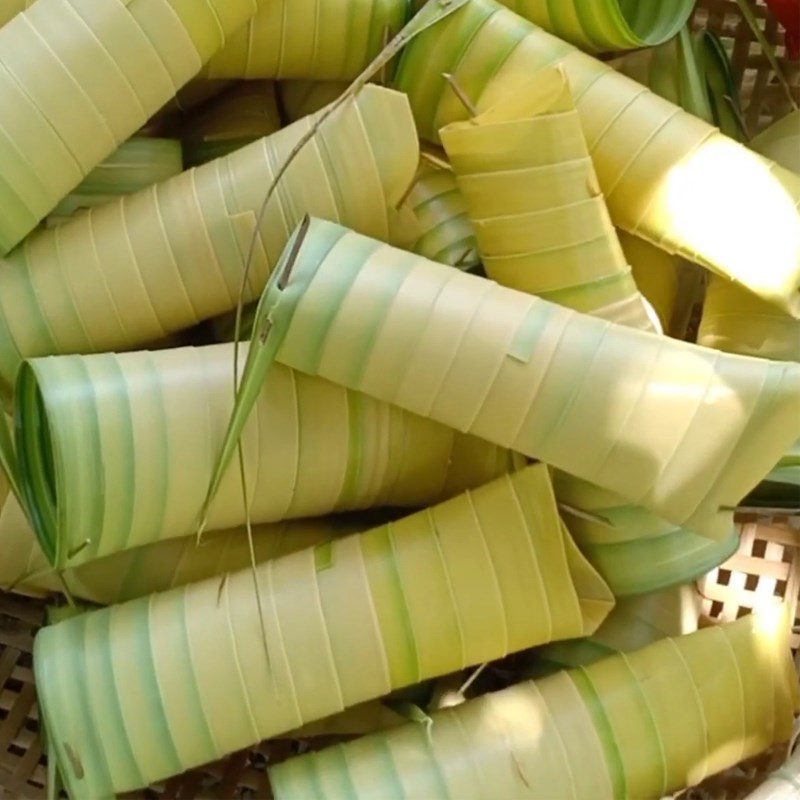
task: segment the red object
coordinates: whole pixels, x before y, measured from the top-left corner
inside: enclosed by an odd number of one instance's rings
[[[784,28],[786,45],[789,58],[793,60],[800,58],[800,0],[766,0],[767,5]]]

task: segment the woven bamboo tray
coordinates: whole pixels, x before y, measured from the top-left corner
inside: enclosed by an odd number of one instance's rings
[[[800,518],[764,519],[744,517],[740,523],[741,537],[739,550],[733,557],[698,582],[698,589],[703,599],[703,613],[710,621],[727,622],[737,619],[772,597],[779,597],[795,605],[794,627],[791,639],[792,650],[797,654],[800,649]]]
[[[791,103],[783,86],[779,83],[766,55],[762,51],[755,35],[741,14],[736,0],[700,0],[691,21],[694,29],[706,28],[718,32],[731,58],[734,78],[740,87],[744,117],[749,134],[753,136],[791,111]],[[762,0],[758,0],[753,8],[768,41],[773,44],[781,68],[789,83],[795,102],[800,104],[800,61],[791,62],[787,59],[782,31]]]
[[[46,798],[47,767],[40,738],[32,657],[33,635],[44,619],[45,602],[0,592],[0,800]],[[792,647],[796,654],[800,646],[800,519],[743,517],[738,521],[743,535],[738,553],[697,583],[703,600],[703,625],[712,620],[733,620],[752,609],[757,602],[769,596],[781,598],[796,609]],[[720,34],[731,55],[735,76],[741,85],[745,122],[753,135],[790,111],[790,102],[734,0],[700,0],[692,21],[693,28],[709,28]],[[271,798],[266,766],[313,747],[323,747],[329,742],[321,738],[313,741],[273,740],[253,750],[238,753],[217,764],[178,777],[129,798]],[[714,779],[687,794],[687,800],[729,800],[746,796],[785,756],[785,752],[772,752]],[[800,64],[786,61],[782,35],[760,0],[755,10],[769,41],[773,43],[796,100],[800,102]]]

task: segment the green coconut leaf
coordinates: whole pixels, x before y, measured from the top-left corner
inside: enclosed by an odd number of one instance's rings
[[[282,289],[276,278],[265,295],[254,337],[263,342],[264,364],[272,359],[306,373],[322,377],[535,458],[617,494],[688,530],[722,541],[730,536],[732,510],[800,435],[795,395],[800,388],[800,366],[728,355],[599,320],[405,252],[323,221],[313,219],[297,251],[290,249],[292,270]],[[238,429],[246,417],[242,392],[237,399]],[[449,314],[440,317],[435,310],[446,301]],[[701,438],[689,434],[694,427],[705,432]],[[236,428],[229,429],[229,441],[236,441]]]
[[[49,562],[62,570],[136,547],[195,534],[224,433],[234,407],[229,371],[235,348],[232,344],[36,359],[24,363],[17,388],[17,449],[23,493],[32,512],[32,524]],[[377,506],[419,507],[481,484],[513,468],[516,459],[509,451],[327,382],[275,365],[255,388],[255,406],[241,443],[249,503],[244,504],[239,474],[234,468],[225,474],[214,502],[205,513],[208,531],[237,527],[248,522],[267,523]]]
[[[0,155],[0,253],[7,254],[80,183],[196,75],[226,41],[257,12],[253,0],[227,0],[223,3],[197,3],[167,0],[155,6],[140,2],[82,4],[79,10],[59,0],[41,0],[7,21],[0,36],[0,59],[5,67],[0,76],[0,127],[4,132]]]
[[[751,615],[732,623],[658,641],[631,653],[612,655],[589,665],[511,687],[432,714],[431,728],[408,724],[291,759],[268,769],[276,800],[347,800],[375,797],[434,797],[446,800],[484,800],[487,796],[528,800],[545,797],[605,800],[656,798],[672,794],[790,738],[798,702],[797,681],[781,619]]]
[[[501,0],[503,5],[547,31],[589,52],[603,52],[634,49],[658,45],[673,38],[688,20],[694,8],[695,0],[649,0],[644,3],[633,0],[559,0],[555,2],[543,2],[539,0]],[[418,6],[423,0],[415,0]]]
[[[180,140],[139,136],[135,136],[123,144],[110,156],[100,164],[68,195],[56,206],[48,217],[48,224],[60,223],[78,211],[109,202],[123,195],[130,194],[177,175],[183,170],[183,160]]]
[[[105,797],[142,787],[403,687],[454,672],[542,643],[592,633],[613,607],[613,595],[578,551],[561,525],[546,467],[540,463],[387,525],[263,563],[254,568],[264,609],[262,634],[249,568],[230,574],[221,590],[216,578],[69,619],[41,630],[37,637],[34,658],[39,704],[71,797]]]
[[[741,107],[739,88],[733,77],[730,59],[719,36],[713,31],[704,30],[694,33],[694,45],[698,60],[702,67],[706,82],[715,124],[729,137],[741,141],[748,140],[748,136]]]
[[[738,282],[794,316],[800,316],[800,227],[797,222],[800,199],[800,178],[732,141],[709,124],[654,95],[610,67],[518,17],[492,0],[474,0],[414,40],[403,52],[394,83],[408,95],[422,139],[438,143],[440,130],[452,123],[468,119],[470,114],[451,87],[455,82],[480,113],[492,107],[501,96],[521,90],[538,68],[561,65],[565,70],[611,217],[616,226]],[[652,3],[636,3],[642,9],[654,7]],[[744,188],[731,193],[730,185]]]

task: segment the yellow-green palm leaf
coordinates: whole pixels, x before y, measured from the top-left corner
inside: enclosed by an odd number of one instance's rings
[[[167,540],[109,556],[62,572],[59,577],[48,562],[22,510],[14,497],[7,494],[0,510],[0,545],[3,555],[0,565],[0,588],[37,595],[68,590],[73,597],[100,604],[117,603],[243,569],[250,565],[250,550],[246,531],[242,528],[208,533],[199,546],[194,536]],[[254,553],[257,563],[329,541],[338,535],[370,527],[353,516],[314,519],[252,526]]]
[[[424,32],[404,50],[395,84],[408,93],[421,136],[435,142],[442,127],[467,118],[469,113],[442,74],[448,74],[480,112],[492,107],[499,98],[520,89],[536,69],[560,63],[567,74],[601,187],[616,226],[735,280],[794,315],[800,315],[800,233],[797,205],[800,200],[800,178],[727,138],[710,125],[685,112],[602,63],[532,25],[492,0],[473,0]],[[731,183],[741,190],[730,192]]]
[[[423,157],[416,178],[405,199],[405,206],[412,212],[418,235],[408,249],[435,261],[464,269],[476,267],[480,260],[477,248],[474,228],[467,212],[467,207],[451,169],[431,163]]]
[[[657,592],[620,599],[599,628],[590,637],[562,642],[552,643],[536,650],[532,669],[543,675],[561,669],[588,665],[617,652],[631,652],[668,637],[677,637],[697,631],[701,611],[701,598],[694,584],[682,584]]]
[[[787,169],[800,173],[800,110],[794,110],[780,120],[774,123],[750,141],[750,147],[756,151],[772,159]]]
[[[96,167],[89,174],[77,187],[58,204],[48,217],[48,224],[62,222],[77,211],[106,203],[124,194],[130,194],[177,175],[183,170],[183,155],[180,140],[140,136],[134,136],[118,148],[115,152]]]
[[[128,2],[40,0],[0,27],[0,207],[0,253],[7,253],[79,183],[175,95],[256,11],[256,0],[230,0],[207,3],[187,3],[180,0],[132,0]]]
[[[679,303],[680,289],[681,259],[637,237],[619,230],[619,240],[637,286],[657,314],[663,330],[668,333],[672,332],[672,322]]]
[[[722,350],[781,360],[800,361],[800,322],[733,283],[716,277],[709,284],[698,337],[701,344]],[[770,127],[750,142],[751,147],[790,170],[800,173],[800,111],[795,111]],[[761,235],[755,229],[754,235]]]
[[[726,351],[781,360],[800,362],[800,322],[738,286],[721,278],[713,278],[708,287],[698,337],[700,344]],[[746,504],[794,509],[800,508],[800,440],[792,445],[757,489],[748,496]],[[750,146],[791,170],[800,173],[800,112],[795,111],[771,126],[750,142]]]
[[[291,246],[292,261],[283,265],[265,293],[256,322],[251,360],[223,456],[225,461],[246,415],[250,379],[255,379],[255,367],[271,357],[302,372],[323,377],[543,461],[622,496],[679,525],[719,540],[730,536],[731,510],[800,435],[800,366],[727,355],[595,319],[398,250],[326,222],[313,220],[304,238]]]
[[[312,129],[312,116],[211,163],[91,211],[58,228],[35,233],[0,264],[0,388],[9,391],[22,358],[59,353],[82,353],[135,348],[236,307],[249,254],[253,257],[243,300],[256,299],[295,225],[306,211],[336,220],[377,238],[404,242],[406,232],[395,209],[412,180],[419,160],[418,143],[406,98],[392,90],[371,85],[325,120],[291,164],[259,220],[259,213],[271,181],[300,139]]]
[[[499,0],[502,4],[533,23],[589,52],[598,52],[632,49],[656,45],[673,37],[688,19],[694,6],[694,0],[649,0],[643,3],[635,0]],[[423,5],[424,0],[415,0],[417,6]]]
[[[536,73],[526,85],[469,121],[448,126],[440,132],[469,209],[486,273],[501,284],[616,323],[651,331],[654,324],[636,287],[605,205],[563,70],[553,67]],[[604,538],[587,543],[587,551],[616,594],[646,591],[697,577],[732,553],[737,541],[732,529],[719,545],[667,524],[640,508],[629,505],[625,524],[629,531],[635,518],[635,539],[655,536],[655,529],[667,537],[654,542],[613,543],[614,531]],[[599,510],[580,501],[577,505],[586,512]],[[561,475],[557,483],[564,486],[570,479]]]
[[[617,70],[647,87],[657,94],[707,122],[713,122],[713,113],[703,71],[703,62],[699,61],[689,29],[684,27],[677,36],[658,47],[637,51],[610,62]]]
[[[346,80],[356,77],[402,27],[406,20],[408,5],[407,0],[271,0],[261,3],[258,13],[232,37],[226,46],[209,64],[206,74],[212,78],[249,78],[308,79],[330,81]]]
[[[504,5],[548,31],[590,52],[632,49],[655,45],[672,38],[689,18],[694,7],[694,0],[653,0],[644,3],[633,0],[561,0],[557,2],[550,0],[501,0]]]
[[[650,593],[664,588],[698,579],[733,555],[739,546],[739,533],[731,521],[727,531],[722,531],[718,540],[713,540],[670,522],[620,496],[557,471],[554,475],[554,486],[567,525],[577,544],[604,578],[617,597]]]
[[[476,117],[446,127],[439,132],[467,204],[486,273],[499,283],[611,321],[651,331],[653,327],[628,266],[602,195],[563,69],[556,68],[539,71],[525,84]]]
[[[195,166],[225,155],[255,140],[276,132],[282,127],[277,103],[275,83],[271,81],[247,81],[238,83],[189,114],[182,124],[182,135],[186,166]]]
[[[611,609],[613,597],[562,530],[545,466],[536,465],[391,524],[271,561],[255,569],[260,591],[264,635],[250,569],[229,576],[221,590],[217,578],[45,627],[37,636],[34,656],[40,707],[53,750],[71,797],[102,797],[143,786],[399,688],[537,644],[592,632]]]
[[[233,403],[233,344],[199,348],[35,359],[25,363],[17,388],[18,454],[35,529],[48,559],[61,569],[152,542],[194,534],[200,523],[204,497]],[[279,367],[265,380],[243,443],[250,519],[258,523],[326,514],[333,511],[376,506],[420,506],[480,484],[509,469],[513,462],[509,452],[330,383]],[[239,469],[227,473],[206,520],[208,530],[232,528],[246,520]]]
[[[451,800],[481,800],[488,797],[591,800],[655,800],[790,739],[798,691],[787,640],[771,622],[751,616],[723,626],[663,640],[629,654],[612,656],[587,666],[518,685],[434,714],[430,726],[411,724],[290,760],[269,769],[276,800],[331,800],[376,797],[433,797]]]
[[[792,317],[731,282],[716,276],[709,282],[697,341],[704,346],[724,351],[778,360],[800,361],[800,321]]]

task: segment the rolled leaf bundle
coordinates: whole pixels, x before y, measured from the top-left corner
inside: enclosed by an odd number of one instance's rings
[[[450,169],[435,165],[423,158],[415,180],[404,203],[413,213],[419,229],[419,236],[408,249],[434,261],[465,269],[477,266],[480,261],[475,240],[475,231],[468,215],[464,199],[458,188],[455,176]]]
[[[800,361],[800,322],[729,281],[715,277],[708,288],[697,342],[706,346],[727,351],[780,360]],[[771,126],[750,142],[750,146],[788,169],[800,174],[800,111],[795,111]]]
[[[682,259],[663,250],[638,237],[618,230],[619,241],[627,262],[630,266],[634,280],[638,288],[654,310],[659,319],[662,329],[667,333],[673,333],[673,320],[680,296],[680,279]]]
[[[718,38],[708,31],[701,31],[692,36],[686,27],[674,39],[660,46],[627,54],[611,62],[615,68],[691,114],[716,125],[727,135],[740,141],[743,137],[739,109],[738,88],[732,78],[728,57]],[[620,240],[638,286],[657,311],[665,331],[678,338],[684,338],[692,303],[698,298],[700,286],[697,281],[687,280],[693,273],[682,259],[638,237],[621,231]]]
[[[623,540],[598,542],[586,541],[580,544],[582,552],[602,576],[617,597],[624,597],[652,592],[698,579],[733,556],[739,545],[739,533],[732,525],[718,541],[696,534],[687,528],[677,527],[661,535],[648,535],[647,528],[636,528],[638,536]]]
[[[295,121],[321,109],[338,98],[348,87],[348,82],[330,81],[320,81],[287,80],[276,82],[277,92],[280,99],[281,109],[289,121]]]
[[[749,146],[756,151],[774,160],[779,164],[796,173],[800,173],[800,110],[796,109],[770,126],[751,140]]]
[[[439,132],[467,205],[486,273],[499,283],[614,322],[652,331],[653,327],[626,260],[606,207],[563,69],[557,67],[536,72],[527,84],[514,90],[483,113],[444,128]]]
[[[206,73],[209,78],[247,78],[308,79],[324,81],[341,81],[356,77],[402,27],[406,19],[408,0],[277,0],[261,3],[258,13],[230,39],[226,47],[210,61]]]
[[[469,121],[445,127],[440,133],[469,207],[485,269],[499,283],[610,321],[646,330],[655,328],[642,297],[638,292],[605,205],[563,70],[557,67],[538,71],[527,85]],[[660,520],[644,509],[629,505],[624,509],[626,530],[633,532],[628,543],[616,544],[613,533],[588,542],[586,551],[616,594],[647,591],[697,577],[726,558],[737,547],[733,529],[719,544]],[[582,483],[562,474],[557,480],[563,491],[569,483]],[[596,510],[596,502],[587,507],[582,498],[577,505],[586,511]],[[650,542],[654,535],[670,537]],[[632,541],[647,536],[648,542]]]
[[[694,0],[654,0],[644,3],[627,0],[563,0],[555,4],[538,0],[502,0],[502,4],[539,26],[589,52],[635,49],[659,44],[672,38],[688,20],[694,7]]]
[[[251,563],[247,534],[243,528],[210,532],[198,546],[196,536],[167,540],[108,556],[62,572],[60,578],[49,564],[16,499],[8,494],[0,511],[0,545],[3,555],[0,565],[0,588],[34,595],[67,590],[76,598],[104,605],[121,602],[245,568]],[[369,527],[350,515],[314,520],[297,520],[252,527],[254,554],[257,563],[329,541],[336,536]]]
[[[610,321],[646,330],[654,330],[642,297],[638,292],[605,205],[563,70],[557,67],[537,72],[528,84],[479,115],[440,130],[441,136],[467,202],[486,273],[499,283]],[[735,536],[726,536],[723,546],[665,523],[643,509],[628,506],[625,524],[636,523],[631,539],[654,536],[654,526],[660,535],[670,535],[653,546],[637,542],[614,544],[613,535],[588,542],[588,554],[616,594],[646,591],[697,577],[735,550]],[[562,485],[575,480],[563,475],[557,481]],[[587,507],[581,500],[580,508],[592,511],[596,506]]]
[[[727,533],[722,531],[718,540],[710,539],[666,520],[638,505],[632,504],[624,498],[563,473],[555,471],[554,488],[567,525],[578,546],[602,576],[617,597],[650,593],[698,579],[733,555],[739,546],[739,532],[731,520]]]
[[[588,52],[598,52],[634,49],[656,45],[672,38],[690,17],[694,4],[693,0],[653,0],[644,4],[628,0],[560,0],[556,2],[537,0],[499,0],[503,5],[542,28]],[[416,8],[424,5],[425,0],[415,0]]]
[[[233,404],[233,344],[133,353],[53,357],[26,361],[17,386],[17,448],[25,495],[37,536],[49,561],[59,568],[72,567],[90,560],[152,542],[197,533],[205,494]],[[252,522],[270,522],[375,506],[421,506],[481,484],[510,469],[514,458],[507,451],[318,379],[278,367],[264,382],[243,444],[249,513]],[[245,506],[238,466],[228,472],[206,518],[208,531],[231,528],[245,523]]]
[[[180,0],[70,0],[39,0],[0,28],[0,201],[0,253],[6,254],[99,164],[132,135],[189,80],[256,11],[257,0],[213,0],[207,3],[187,3]]]
[[[268,562],[256,568],[261,600],[255,596],[250,569],[229,576],[222,588],[215,579],[74,618],[41,630],[36,639],[34,656],[39,700],[52,750],[72,797],[102,797],[144,786],[399,688],[537,644],[593,631],[613,606],[612,595],[563,532],[545,466],[536,465],[399,521]]]
[[[701,614],[701,597],[693,584],[684,584],[660,591],[634,597],[620,599],[601,625],[590,637],[562,642],[555,642],[536,650],[537,659],[551,669],[568,668],[591,664],[616,652],[628,652],[637,650],[667,637],[677,637],[695,632],[698,628],[698,621]]]
[[[685,29],[678,38],[656,49],[629,54],[613,63],[615,67],[695,115],[719,125],[730,135],[741,138],[743,134],[738,116],[738,91],[732,78],[727,55],[713,35],[701,33],[693,41]],[[713,277],[708,287],[698,342],[711,348],[780,360],[800,360],[800,324],[785,313],[734,283],[719,277]],[[777,155],[768,150],[760,151],[781,163]],[[795,166],[792,162],[781,164],[789,170]]]
[[[663,640],[632,653],[616,655],[587,666],[518,685],[433,714],[431,725],[410,724],[286,761],[268,770],[276,800],[297,800],[382,797],[431,797],[467,800],[491,797],[591,800],[655,800],[790,739],[798,692],[787,639],[771,622],[751,615],[729,624]]]
[[[708,286],[698,337],[700,344],[726,351],[780,360],[800,361],[800,322],[732,283],[715,277]],[[746,499],[746,505],[795,509],[800,508],[800,439],[781,458],[764,480]],[[800,173],[800,112],[795,111],[771,126],[750,142],[750,146],[787,168]]]
[[[319,376],[529,456],[616,493],[674,523],[711,538],[724,539],[730,535],[731,511],[800,434],[800,366],[722,354],[593,318],[402,251],[319,219],[299,229],[261,299],[242,388],[220,461],[229,459],[256,387],[271,358],[307,374]]]
[[[88,176],[68,195],[59,203],[48,217],[48,224],[70,216],[78,210],[100,205],[125,194],[130,194],[177,175],[183,171],[183,156],[180,140],[140,136],[134,136],[90,172]]]
[[[733,78],[729,58],[718,37],[712,32],[705,30],[691,34],[685,27],[674,39],[658,47],[630,53],[610,63],[617,69],[690,113],[719,127],[723,133],[737,140],[744,139],[738,87]],[[699,282],[693,279],[692,269],[681,259],[637,237],[622,232],[620,240],[633,271],[637,284],[656,309],[665,329],[678,338],[684,338],[693,301],[701,298]]]
[[[734,353],[777,360],[800,361],[800,320],[792,317],[732,282],[715,276],[708,284],[701,322],[698,332],[698,343],[707,347]]]
[[[744,353],[756,356],[800,362],[800,323],[759,300],[751,294],[722,279],[715,279],[708,287],[698,338],[702,344],[730,352]],[[743,504],[750,506],[792,509],[800,509],[800,439],[788,450],[764,479],[747,497]]]
[[[244,301],[257,298],[294,227],[305,211],[336,220],[377,238],[392,240],[398,228],[396,209],[415,173],[420,154],[407,99],[397,92],[370,85],[321,124],[310,143],[293,159],[259,221],[258,214],[273,178],[299,140],[315,125],[312,116],[211,163],[185,173],[163,183],[95,209],[58,228],[35,233],[0,265],[0,386],[8,393],[22,358],[49,354],[131,349],[236,307],[248,254],[252,255],[248,284],[244,288]]]
[[[741,142],[747,136],[743,126],[738,85],[733,78],[729,57],[715,32],[704,30],[691,34],[685,27],[674,39],[658,47],[628,54],[610,63],[617,69],[688,112],[715,125],[726,135]],[[699,286],[690,287],[674,296],[680,282],[678,275],[686,279],[686,265],[681,258],[674,256],[639,238],[622,233],[621,240],[640,288],[649,287],[659,300],[668,295],[684,301],[677,309],[673,302],[670,321],[665,323],[678,338],[683,338],[691,309],[685,306],[700,297]],[[762,305],[774,311],[775,306],[762,301]]]
[[[183,142],[186,166],[195,166],[225,155],[257,139],[274,133],[282,127],[276,97],[275,83],[271,81],[245,81],[238,83],[190,114],[183,122]]]
[[[678,253],[740,283],[794,315],[800,315],[800,233],[797,206],[800,199],[800,178],[730,140],[710,125],[685,112],[604,64],[527,22],[492,0],[472,0],[417,36],[405,49],[396,73],[396,86],[408,93],[421,136],[437,142],[439,129],[470,115],[451,86],[457,85],[480,113],[492,107],[499,98],[522,87],[538,67],[561,64],[567,74],[601,187],[616,225],[673,253]],[[744,188],[739,192],[730,192],[731,183]]]

